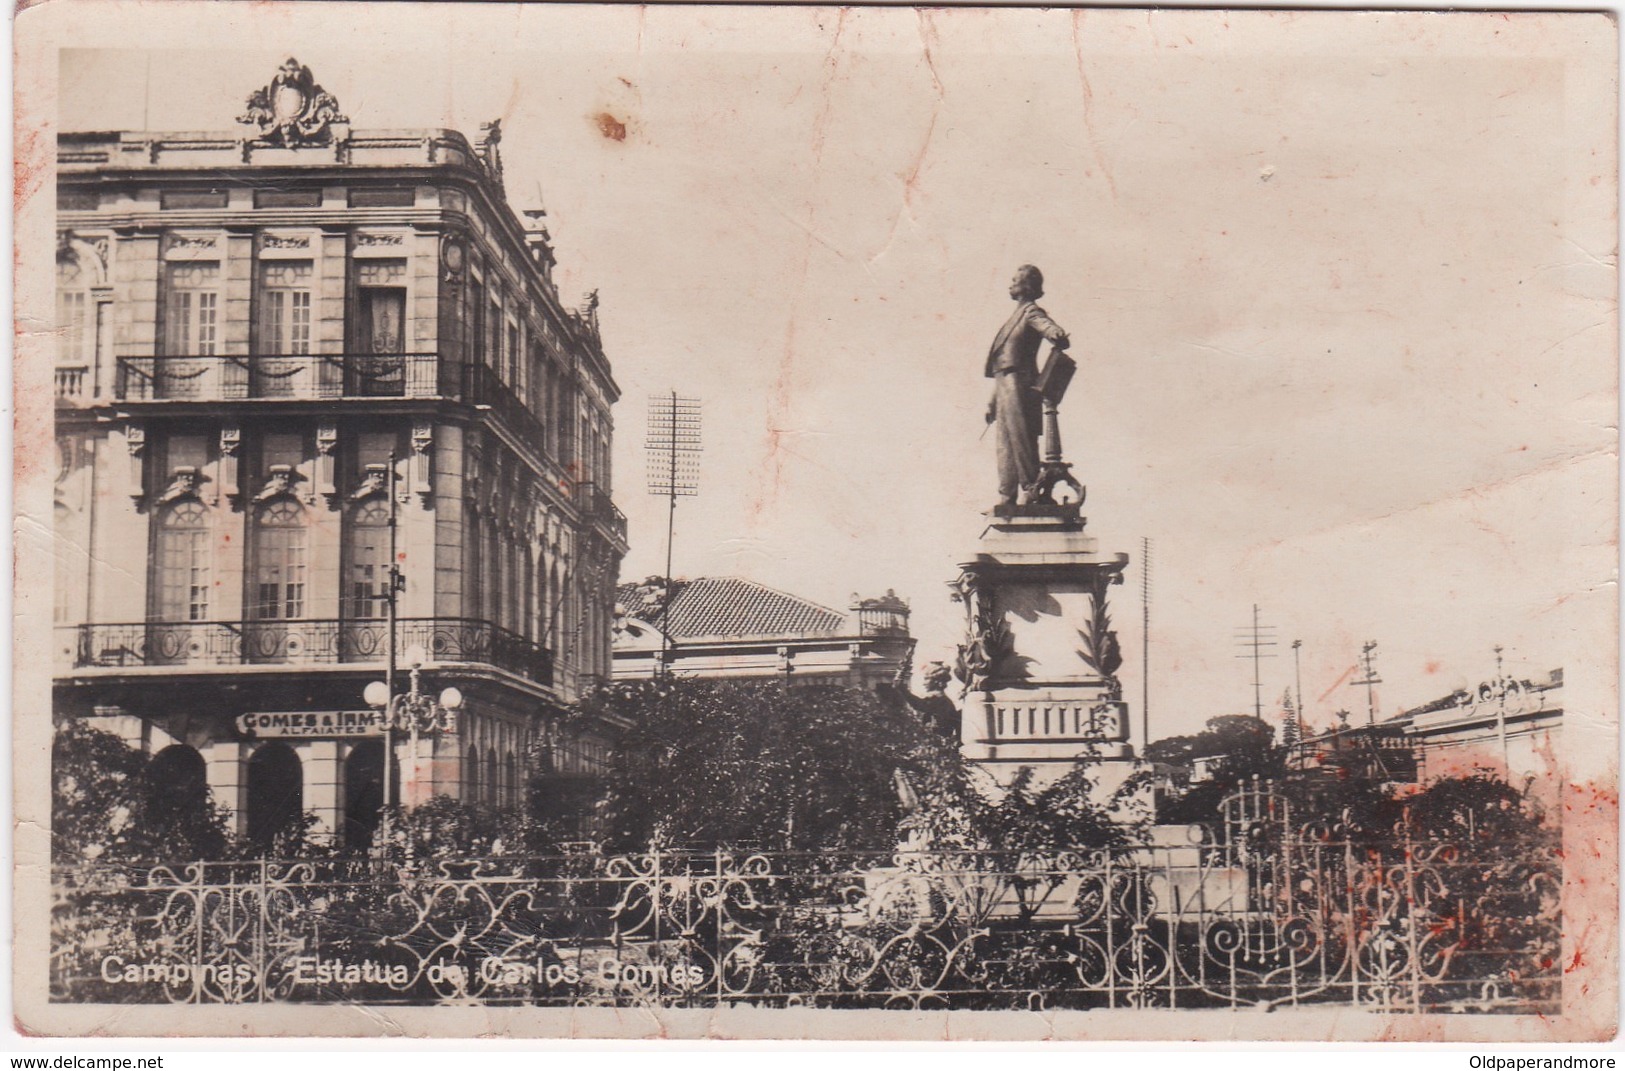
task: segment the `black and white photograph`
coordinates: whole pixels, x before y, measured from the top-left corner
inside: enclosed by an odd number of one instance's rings
[[[32,7],[17,17],[13,988],[18,1029],[40,1035],[1584,1042],[1618,1030],[1618,631],[1617,28],[1608,13],[1210,9],[122,2],[86,0]]]

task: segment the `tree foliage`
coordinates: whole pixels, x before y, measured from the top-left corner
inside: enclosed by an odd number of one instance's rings
[[[225,859],[235,849],[224,814],[202,790],[203,806],[153,775],[149,757],[120,738],[72,718],[57,726],[52,753],[52,860],[61,863],[84,861],[131,862],[157,859]]]
[[[1008,786],[995,791],[985,773],[963,762],[940,767],[925,779],[918,804],[905,823],[905,829],[918,831],[921,844],[936,849],[970,849],[1007,857],[1002,864],[1013,869],[1023,860],[1046,859],[1072,852],[1125,847],[1136,838],[1145,817],[1133,813],[1131,802],[1142,785],[1144,774],[1131,777],[1103,803],[1097,791],[1092,763],[1085,762],[1051,783],[1039,787],[1032,767],[1020,768]]]
[[[1207,777],[1176,798],[1166,800],[1159,806],[1158,820],[1167,823],[1203,822],[1217,815],[1220,802],[1239,787],[1255,778],[1268,780],[1280,777],[1285,772],[1285,752],[1274,745],[1274,728],[1268,722],[1250,715],[1225,715],[1208,719],[1204,732],[1153,741],[1144,752],[1148,760],[1189,770],[1199,760],[1209,760]]]
[[[895,847],[895,829],[903,811],[895,776],[899,770],[922,773],[940,763],[957,761],[957,752],[906,703],[889,694],[820,685],[789,686],[777,681],[723,681],[670,678],[610,686],[582,704],[576,717],[596,721],[607,719],[629,725],[604,788],[601,811],[607,843],[624,848],[656,843],[685,846],[726,846],[774,850]]]

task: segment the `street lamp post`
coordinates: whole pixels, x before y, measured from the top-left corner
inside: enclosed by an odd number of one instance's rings
[[[390,818],[396,787],[394,783],[394,734],[404,727],[410,738],[411,792],[401,794],[416,803],[420,734],[456,733],[457,713],[464,700],[459,690],[448,686],[437,699],[421,693],[420,672],[429,655],[421,645],[414,645],[405,652],[411,675],[408,692],[396,695],[398,598],[405,585],[398,552],[397,457],[393,450],[388,455],[384,486],[388,507],[388,560],[385,597],[386,625],[386,663],[384,680],[369,682],[364,691],[365,702],[383,713],[384,754],[382,843],[386,844],[392,831]]]
[[[446,687],[436,698],[421,691],[420,673],[428,653],[420,646],[415,645],[405,653],[410,670],[409,691],[396,695],[391,694],[391,686],[385,681],[374,681],[367,685],[364,695],[370,705],[383,711],[386,751],[384,767],[386,842],[394,732],[403,729],[409,734],[410,788],[402,792],[403,799],[415,804],[418,784],[419,736],[457,732],[457,713],[463,705],[463,696],[456,687]]]

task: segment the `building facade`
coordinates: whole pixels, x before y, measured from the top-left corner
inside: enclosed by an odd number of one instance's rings
[[[1512,785],[1548,790],[1560,780],[1560,748],[1564,707],[1563,670],[1557,669],[1532,677],[1514,677],[1498,668],[1495,676],[1470,689],[1461,689],[1369,726],[1350,725],[1346,719],[1337,727],[1310,736],[1296,748],[1295,763],[1302,768],[1344,768],[1368,777],[1398,783],[1426,783],[1442,777],[1461,776],[1486,769],[1504,776]]]
[[[553,283],[554,256],[540,210],[518,217],[506,201],[497,122],[472,143],[455,130],[353,130],[334,98],[291,58],[249,102],[233,133],[63,133],[58,144],[57,436],[54,699],[57,717],[92,718],[147,750],[180,786],[208,786],[240,832],[263,842],[293,816],[313,811],[323,832],[354,844],[370,839],[387,782],[408,806],[437,793],[495,805],[518,802],[526,753],[554,732],[558,709],[611,670],[612,603],[627,530],[610,497],[611,408],[619,394],[600,340],[594,295],[572,308]],[[407,691],[412,662],[427,693],[455,686],[465,699],[442,732],[396,740],[387,770],[383,714],[365,701],[366,684],[392,676],[395,695]],[[591,737],[546,743],[562,774],[589,772],[608,745]]]
[[[1512,782],[1555,782],[1560,775],[1559,761],[1564,701],[1562,668],[1531,678],[1517,678],[1501,673],[1472,689],[1459,691],[1405,712],[1396,721],[1403,729],[1417,756],[1419,779],[1424,780],[1457,773],[1479,766],[1503,769]]]
[[[617,594],[619,616],[613,651],[616,680],[646,679],[667,672],[680,676],[737,679],[781,678],[797,684],[829,684],[868,689],[881,685],[907,684],[915,642],[908,632],[909,606],[890,591],[880,598],[862,599],[854,595],[847,614],[739,577],[708,577],[667,583],[657,576],[639,584],[622,585]]]

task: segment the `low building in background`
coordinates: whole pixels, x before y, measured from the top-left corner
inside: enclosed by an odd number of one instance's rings
[[[1375,724],[1352,724],[1344,719],[1337,727],[1315,735],[1294,749],[1291,766],[1301,774],[1322,774],[1350,777],[1390,784],[1412,784],[1419,780],[1416,750],[1403,725],[1388,721]]]
[[[737,577],[708,577],[670,582],[655,576],[639,584],[622,585],[617,591],[618,615],[613,651],[615,680],[645,679],[667,672],[681,676],[734,679],[783,678],[797,684],[836,684],[860,689],[908,682],[915,642],[909,633],[909,606],[891,591],[878,598],[853,598],[847,613]]]
[[[1419,778],[1425,780],[1448,775],[1476,766],[1502,767],[1515,785],[1531,777],[1543,781],[1553,777],[1560,746],[1564,708],[1563,669],[1555,669],[1537,679],[1515,679],[1502,675],[1473,689],[1462,690],[1405,712],[1393,721],[1402,726],[1417,756]]]
[[[1484,769],[1503,774],[1514,787],[1551,781],[1556,776],[1555,759],[1559,752],[1563,713],[1563,670],[1557,669],[1537,678],[1518,678],[1502,673],[1472,689],[1460,689],[1372,725],[1350,725],[1347,721],[1333,729],[1309,736],[1297,747],[1293,764],[1303,769],[1340,768],[1375,779],[1403,784],[1420,783]]]

